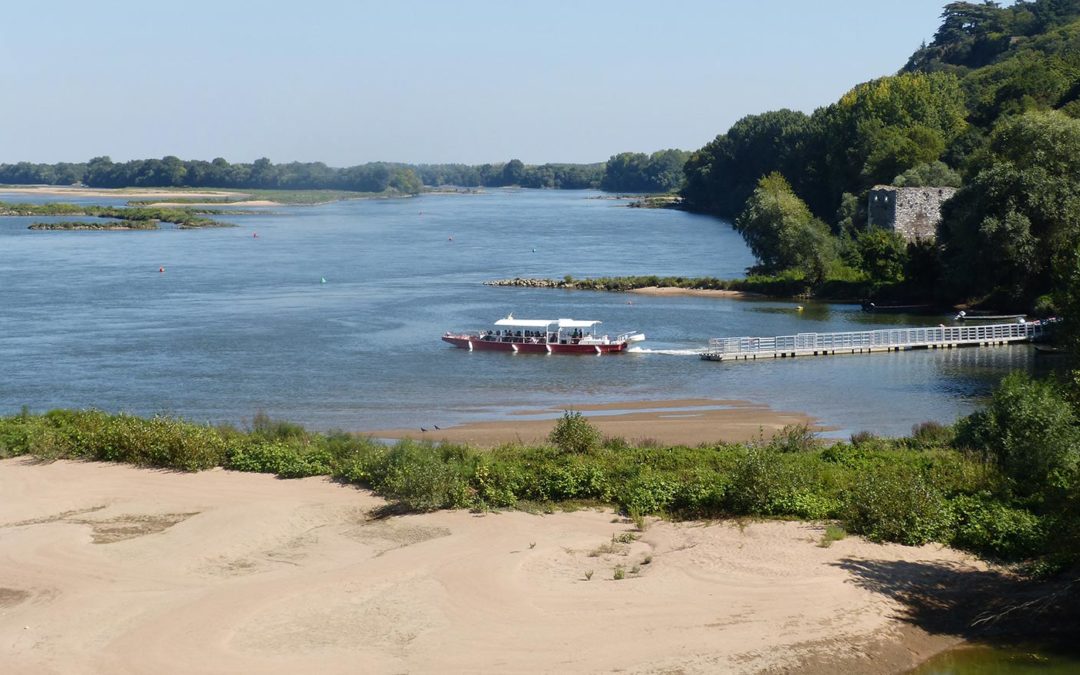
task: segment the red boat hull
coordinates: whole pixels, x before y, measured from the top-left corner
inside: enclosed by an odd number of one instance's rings
[[[457,347],[467,349],[471,351],[478,350],[541,354],[555,353],[564,354],[596,354],[618,353],[624,351],[627,346],[627,342],[618,342],[603,344],[543,343],[526,340],[522,341],[502,341],[490,339],[486,340],[474,335],[443,335],[443,340]]]

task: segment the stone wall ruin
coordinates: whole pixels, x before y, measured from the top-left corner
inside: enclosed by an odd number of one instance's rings
[[[956,188],[948,187],[900,187],[884,185],[877,185],[870,190],[868,198],[868,223],[871,227],[875,226],[896,231],[908,242],[935,239],[936,229],[941,219],[941,204],[956,193]]]

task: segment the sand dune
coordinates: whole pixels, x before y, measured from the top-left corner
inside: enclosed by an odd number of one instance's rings
[[[318,479],[290,480],[218,470],[195,474],[143,470],[117,465],[61,461],[46,465],[18,459],[0,461],[0,635],[5,673],[259,673],[600,672],[658,673],[775,672],[898,672],[955,640],[929,637],[899,622],[895,602],[854,580],[850,561],[924,561],[928,570],[978,567],[951,549],[872,545],[852,536],[822,549],[818,526],[796,523],[653,523],[642,534],[607,510],[551,514],[446,512],[372,520],[369,512],[383,502],[364,491]],[[941,580],[928,573],[916,581],[929,586]],[[614,580],[617,565],[627,578]]]

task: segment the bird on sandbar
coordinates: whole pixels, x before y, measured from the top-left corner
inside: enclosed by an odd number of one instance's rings
[[[441,428],[437,425],[433,425],[435,430],[441,430]]]
[[[427,430],[426,428],[422,427],[420,427],[421,432],[426,432]]]

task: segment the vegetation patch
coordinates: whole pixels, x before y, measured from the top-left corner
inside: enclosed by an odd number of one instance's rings
[[[96,222],[80,222],[32,223],[27,229],[43,231],[103,231],[126,230],[155,230],[159,228],[155,221],[141,221],[124,220],[120,221]]]
[[[912,437],[892,439],[857,433],[850,442],[824,442],[796,426],[768,441],[697,446],[631,445],[619,439],[600,440],[586,419],[568,412],[558,424],[549,444],[530,446],[512,444],[485,451],[462,445],[401,441],[392,446],[344,432],[312,433],[297,425],[257,415],[249,430],[201,425],[165,417],[144,418],[93,411],[58,410],[0,418],[0,457],[78,458],[193,471],[219,466],[235,470],[271,473],[283,478],[323,475],[369,488],[391,501],[393,511],[426,511],[448,508],[485,510],[522,507],[542,511],[585,504],[608,504],[644,523],[645,516],[685,519],[772,517],[833,521],[821,545],[850,532],[876,540],[916,545],[936,541],[1002,560],[1040,560],[1043,567],[1057,569],[1080,561],[1080,451],[1072,390],[1013,376],[1004,383],[985,412],[960,420],[958,433],[940,425],[919,425]],[[624,554],[639,534],[625,531],[595,550],[594,555]]]
[[[0,215],[13,216],[86,216],[111,219],[128,223],[140,224],[138,229],[153,229],[142,226],[163,222],[173,223],[181,229],[189,229],[207,227],[231,227],[232,224],[214,220],[203,216],[227,213],[220,210],[180,208],[164,208],[145,206],[132,206],[122,207],[83,205],[60,202],[40,204],[0,202]],[[89,228],[67,227],[58,228],[41,227],[33,229],[91,229]],[[108,224],[99,229],[109,229]]]

